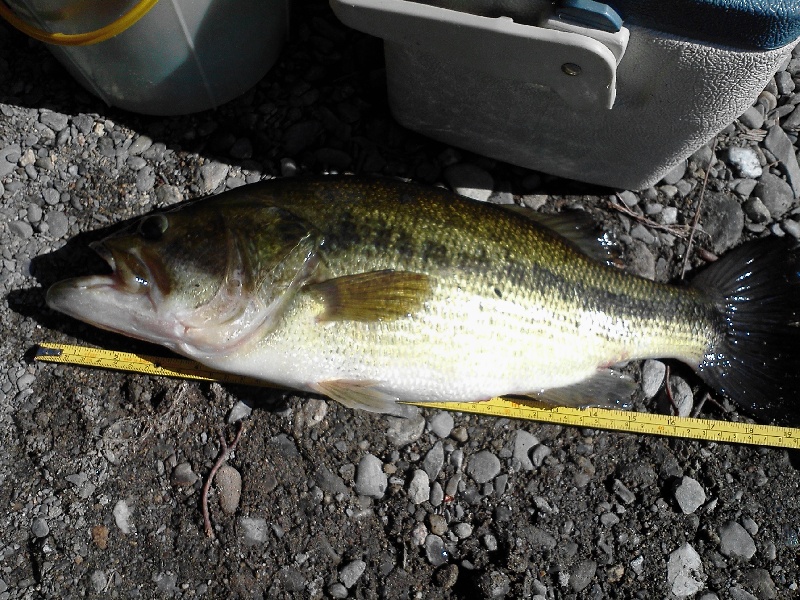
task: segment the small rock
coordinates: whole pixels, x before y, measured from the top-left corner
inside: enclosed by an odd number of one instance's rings
[[[615,479],[613,483],[613,491],[620,499],[624,504],[629,505],[633,503],[636,498],[635,494],[626,487],[619,479]]]
[[[760,568],[755,568],[745,572],[745,578],[749,588],[754,592],[760,600],[771,600],[778,597],[776,586],[769,573],[766,569]]]
[[[66,215],[60,211],[50,211],[45,217],[45,221],[48,226],[48,234],[55,239],[59,239],[65,236],[68,231],[69,223]]]
[[[31,531],[35,537],[39,538],[43,538],[47,536],[50,531],[49,526],[46,520],[42,517],[38,517],[32,520],[31,527]]]
[[[666,370],[666,365],[662,362],[650,359],[645,361],[642,370],[642,386],[646,398],[650,399],[654,397],[662,387],[664,381]]]
[[[706,502],[706,496],[703,487],[694,479],[685,475],[675,490],[674,496],[681,510],[685,514],[692,514],[701,506]]]
[[[315,472],[314,479],[319,488],[325,492],[334,495],[342,494],[347,495],[349,491],[343,479],[338,475],[330,471],[324,464],[320,464]]]
[[[717,192],[706,192],[702,212],[702,222],[704,230],[711,236],[713,251],[719,255],[734,246],[740,239],[744,225],[744,214],[741,206],[738,201],[725,194]],[[767,177],[767,172],[761,178]]]
[[[444,545],[444,543],[441,537],[430,533],[426,538],[424,544],[427,559],[432,566],[438,567],[448,562],[450,556]]]
[[[92,572],[90,579],[91,584],[95,592],[99,594],[105,591],[108,584],[108,580],[106,575],[104,571],[98,569]]]
[[[795,220],[787,219],[781,223],[781,227],[786,233],[790,235],[796,239],[800,240],[800,222]]]
[[[692,390],[688,383],[681,377],[673,375],[669,380],[674,406],[677,410],[678,416],[683,417],[688,417],[691,413],[693,405],[693,395]]]
[[[737,587],[731,587],[728,591],[732,599],[733,600],[759,600],[754,595],[741,588]]]
[[[174,468],[171,479],[172,486],[185,487],[192,486],[199,478],[197,474],[192,469],[191,465],[187,461],[179,464]]]
[[[701,558],[691,545],[685,543],[670,554],[667,567],[667,580],[674,595],[678,597],[686,597],[694,595],[703,588],[703,571]]]
[[[238,401],[232,408],[228,416],[227,421],[230,424],[238,422],[249,417],[252,412],[252,409],[249,405],[242,401]]]
[[[332,598],[339,599],[344,599],[348,597],[348,592],[346,587],[342,584],[337,582],[333,584],[328,587],[328,592]]]
[[[523,469],[529,471],[534,469],[534,465],[531,461],[530,454],[530,450],[540,443],[537,437],[524,430],[520,429],[516,431],[514,441],[513,458],[519,460]]]
[[[733,188],[736,193],[740,194],[744,198],[749,198],[758,182],[754,179],[741,179]]]
[[[755,196],[752,196],[743,203],[743,209],[747,217],[754,223],[768,223],[771,217],[769,211],[759,197]]]
[[[219,502],[221,510],[226,514],[231,515],[235,513],[238,507],[240,501],[242,488],[242,479],[238,470],[228,464],[224,464],[218,470],[215,477],[215,482],[219,495]]]
[[[439,441],[430,449],[423,460],[423,469],[431,480],[435,480],[439,473],[444,463],[444,453],[442,441]]]
[[[441,536],[446,533],[448,528],[447,524],[447,520],[442,516],[437,514],[431,514],[427,517],[430,525],[430,532],[436,535]]]
[[[239,518],[239,528],[245,545],[256,545],[265,543],[267,541],[269,528],[265,519],[261,518],[245,517]]]
[[[623,201],[624,204],[630,208],[634,207],[638,204],[640,199],[637,194],[629,190],[625,190],[618,193],[619,198]]]
[[[225,179],[229,170],[229,166],[225,164],[217,162],[213,162],[203,165],[200,169],[200,174],[203,184],[203,191],[207,193],[214,191]]]
[[[66,128],[68,124],[68,117],[64,114],[51,111],[44,111],[40,114],[39,121],[56,132],[59,132]]]
[[[686,161],[682,161],[674,167],[663,177],[661,181],[665,184],[670,185],[674,185],[683,178],[686,172],[687,166]]]
[[[491,452],[486,449],[472,456],[469,461],[466,471],[476,483],[482,484],[491,481],[500,473],[501,465],[499,458]]]
[[[171,185],[162,185],[156,189],[156,198],[159,204],[163,206],[168,206],[183,201],[183,196],[181,190],[177,186]]]
[[[408,492],[409,500],[415,504],[420,504],[429,500],[430,496],[430,480],[427,473],[423,470],[417,469],[414,473],[408,487]]]
[[[153,143],[153,140],[149,137],[145,135],[141,135],[134,139],[128,149],[128,154],[131,156],[136,156],[148,150]]]
[[[737,522],[731,521],[719,529],[720,545],[720,551],[723,555],[748,560],[755,554],[756,548],[754,541],[748,532]]]
[[[361,459],[359,463],[355,480],[355,490],[359,495],[371,497],[377,499],[382,499],[388,484],[387,474],[383,471],[383,462],[375,456],[368,453]]]
[[[398,447],[403,447],[419,439],[424,431],[425,425],[425,419],[420,413],[409,417],[403,417],[387,416],[385,420],[389,423],[386,435],[388,441]]]
[[[597,562],[590,560],[585,560],[578,564],[575,569],[570,575],[569,580],[569,587],[575,592],[580,592],[587,588],[594,577],[597,567]]]
[[[119,500],[115,505],[113,509],[113,515],[117,526],[123,534],[130,534],[132,529],[130,521],[131,511],[126,501],[124,500]]]
[[[473,527],[468,523],[459,523],[454,526],[453,530],[456,535],[459,539],[465,539],[471,536],[473,531]]]
[[[339,571],[339,580],[347,589],[352,588],[363,574],[366,568],[366,563],[362,560],[355,560],[342,567]]]
[[[432,415],[428,421],[428,425],[431,431],[440,438],[445,438],[449,436],[454,426],[454,422],[452,414],[448,411],[438,411]]]
[[[539,445],[535,447],[531,455],[531,461],[533,465],[537,468],[541,467],[545,460],[552,452],[551,448],[543,444],[539,444]]]
[[[779,177],[769,172],[764,172],[760,178],[753,191],[753,195],[760,198],[774,220],[780,220],[784,215],[792,206],[794,195],[792,188],[788,183]]]
[[[751,106],[738,119],[744,126],[750,129],[760,129],[764,122],[764,115],[758,108]]]
[[[762,174],[763,170],[760,163],[758,155],[754,149],[750,147],[730,147],[726,153],[726,161],[733,169],[736,174],[740,177],[755,179],[759,178]]]
[[[494,186],[494,182],[492,177],[488,172],[481,168],[468,163],[458,163],[446,168],[443,174],[445,179],[450,186],[456,193],[466,197],[481,201],[486,201],[491,196]]]
[[[17,236],[23,239],[29,239],[33,234],[33,230],[32,226],[28,223],[24,221],[12,221],[9,225],[9,229]]]
[[[795,152],[795,147],[782,128],[778,125],[773,125],[770,129],[763,143],[765,148],[771,152],[780,162],[783,172],[786,174],[787,180],[793,191],[795,198],[800,196],[800,167]]]
[[[490,599],[500,599],[506,597],[511,588],[509,577],[500,571],[490,571],[481,576],[478,582],[478,587],[481,593],[481,598]]]
[[[792,74],[787,71],[779,71],[774,76],[779,95],[788,96],[795,90],[795,83],[792,77]]]
[[[446,589],[452,588],[457,583],[459,572],[458,566],[454,564],[448,564],[437,570],[434,575],[434,581],[437,586]]]

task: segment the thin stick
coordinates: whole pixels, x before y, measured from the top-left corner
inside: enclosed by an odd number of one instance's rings
[[[220,433],[220,441],[221,447],[219,455],[208,476],[202,488],[201,495],[201,508],[204,524],[205,534],[210,538],[214,538],[213,527],[210,518],[208,506],[208,497],[211,485],[216,474],[219,469],[228,459],[236,447],[244,430],[244,425],[241,420],[238,425],[237,432],[234,439],[230,445],[227,444],[224,434]]]
[[[715,138],[711,148],[712,156],[712,161],[710,161],[706,168],[705,175],[700,193],[696,210],[693,219],[690,233],[682,267],[680,279],[684,279],[693,242],[697,226],[699,221],[700,213],[708,181],[710,168],[713,163],[713,157],[715,157],[715,151],[717,143],[717,138]]]

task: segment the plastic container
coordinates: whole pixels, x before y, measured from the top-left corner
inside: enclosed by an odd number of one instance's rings
[[[287,0],[6,0],[13,13],[6,8],[0,14],[27,33],[48,43],[54,55],[85,88],[111,105],[142,114],[167,115],[191,113],[213,108],[242,94],[262,78],[277,59],[288,29]]]
[[[788,58],[800,34],[800,3],[777,0],[612,0],[607,4],[583,0],[544,1],[488,0],[330,0],[336,15],[347,25],[384,39],[388,93],[393,114],[402,125],[441,141],[488,156],[555,175],[618,188],[639,189],[649,187],[749,108],[782,62]]]

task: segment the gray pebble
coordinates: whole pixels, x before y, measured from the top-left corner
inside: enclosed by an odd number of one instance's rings
[[[666,174],[661,180],[664,184],[673,185],[682,179],[686,173],[687,165],[686,161],[681,161]]]
[[[430,531],[435,535],[441,536],[445,534],[448,528],[447,521],[443,516],[436,514],[430,514],[428,519],[430,526]]]
[[[531,449],[539,444],[539,439],[535,436],[524,430],[518,429],[515,434],[513,453],[513,458],[519,460],[523,469],[529,471],[534,469],[534,465],[531,461],[530,454]]]
[[[756,549],[754,541],[748,532],[737,522],[731,521],[720,528],[719,532],[720,544],[720,552],[724,555],[730,557],[742,558],[748,561],[755,553]]]
[[[383,462],[375,456],[368,453],[360,461],[357,470],[355,481],[355,490],[360,495],[380,499],[384,496],[385,491],[388,485],[388,479],[386,474],[383,470]]]
[[[764,172],[753,190],[753,194],[761,199],[769,212],[772,218],[777,220],[783,217],[786,212],[791,208],[794,197],[792,187],[785,181],[779,177],[769,172]]]
[[[69,226],[68,219],[64,212],[58,211],[49,211],[45,217],[45,222],[48,226],[48,234],[55,239],[59,239],[63,237],[67,234]]]
[[[230,424],[238,422],[249,417],[252,412],[252,408],[249,405],[242,401],[238,401],[232,408],[227,418],[227,422]]]
[[[787,219],[781,223],[781,227],[786,233],[790,235],[796,239],[800,240],[800,222],[795,220]]]
[[[749,198],[758,182],[754,179],[742,179],[733,187],[734,191],[739,194],[744,198]]]
[[[667,566],[667,580],[673,594],[680,598],[692,596],[702,589],[704,577],[701,558],[690,544],[685,543],[670,554]]]
[[[629,190],[625,190],[618,193],[619,198],[622,200],[625,205],[631,208],[639,203],[640,199],[637,194]]]
[[[439,535],[429,534],[425,539],[424,545],[427,559],[429,563],[435,567],[439,567],[447,562],[449,558],[449,553],[446,549],[443,540]]]
[[[328,592],[331,597],[337,599],[344,599],[348,597],[348,592],[346,587],[342,584],[337,582],[333,584],[328,587]]]
[[[733,169],[738,176],[752,179],[756,179],[761,176],[763,170],[760,163],[758,155],[754,149],[750,147],[730,147],[725,154],[726,161]]]
[[[765,148],[771,152],[780,162],[787,177],[788,182],[792,188],[795,198],[800,194],[800,169],[793,144],[784,131],[779,125],[774,125],[770,129],[763,143]]]
[[[482,542],[487,551],[492,552],[496,551],[498,548],[498,544],[497,540],[495,536],[491,534],[485,534],[481,539]]]
[[[33,234],[33,230],[32,226],[28,223],[24,221],[13,221],[9,224],[9,228],[14,234],[23,239],[29,239]]]
[[[570,574],[569,581],[570,588],[575,592],[580,592],[588,587],[595,575],[597,567],[597,562],[590,560],[584,560],[576,566],[575,570]]]
[[[54,131],[59,132],[68,126],[68,119],[67,115],[51,111],[43,111],[39,117],[39,121]]]
[[[744,574],[749,588],[755,592],[760,600],[770,600],[778,597],[776,586],[768,571],[762,568],[754,568],[749,570]]]
[[[132,526],[130,521],[131,515],[131,511],[126,501],[123,498],[116,503],[113,509],[113,515],[117,526],[123,534],[129,534],[132,530]]]
[[[168,206],[183,201],[183,195],[178,187],[171,185],[162,185],[157,188],[156,193],[156,198],[159,204],[163,206]]]
[[[446,168],[443,174],[444,178],[453,190],[460,195],[480,201],[486,201],[491,196],[494,186],[494,181],[491,175],[483,169],[475,165],[468,163],[458,163]]]
[[[539,444],[539,445],[535,447],[531,455],[531,461],[536,468],[541,467],[544,461],[552,452],[551,448],[543,444]]]
[[[444,463],[444,453],[442,441],[438,441],[427,453],[423,461],[423,468],[431,480],[435,480],[439,473]]]
[[[266,520],[262,518],[243,517],[239,519],[239,531],[245,545],[253,545],[262,544],[266,542],[268,538],[268,533],[269,529]]]
[[[153,187],[155,183],[155,174],[152,167],[146,166],[138,171],[137,174],[135,183],[138,192],[142,193],[149,192]]]
[[[349,491],[342,477],[330,471],[324,464],[319,464],[313,478],[321,490],[333,495],[339,495],[337,494],[347,495]]]
[[[229,170],[229,166],[225,164],[217,162],[213,162],[203,165],[200,169],[200,173],[203,183],[203,191],[207,193],[215,190],[225,179]]]
[[[448,411],[436,411],[428,420],[428,426],[431,431],[440,438],[445,438],[449,436],[454,426],[454,422],[452,414]]]
[[[675,207],[670,206],[666,207],[659,213],[658,218],[659,223],[666,225],[672,225],[676,223],[678,215],[678,209]]]
[[[32,521],[31,526],[31,531],[35,537],[39,538],[43,538],[47,536],[50,531],[49,526],[46,520],[42,517],[37,517]]]
[[[706,495],[700,483],[691,477],[684,476],[675,491],[674,496],[681,510],[685,514],[692,514],[701,506],[706,502]]]
[[[433,507],[437,507],[441,505],[443,501],[444,497],[444,491],[440,483],[435,480],[431,486],[429,502]]]
[[[347,589],[352,588],[363,574],[366,568],[366,563],[362,560],[355,560],[342,567],[339,571],[339,580]]]
[[[731,587],[728,591],[732,600],[759,600],[756,596],[739,587]]]
[[[645,396],[648,399],[653,398],[661,388],[664,381],[666,370],[666,364],[657,360],[650,359],[645,361],[642,370],[642,385]]]
[[[711,238],[713,251],[719,255],[734,246],[739,241],[744,225],[744,214],[741,206],[737,200],[723,193],[715,192],[706,192],[702,212],[702,222],[705,230]],[[766,172],[761,180],[768,175]]]
[[[626,487],[619,479],[615,479],[613,483],[613,490],[614,492],[624,504],[629,505],[633,503],[636,499],[635,494]]]
[[[40,206],[34,203],[30,203],[27,208],[27,218],[28,222],[34,224],[40,221],[43,215],[42,210]]]
[[[428,474],[424,471],[418,468],[414,473],[408,486],[408,492],[409,500],[415,504],[420,504],[429,500],[430,496],[430,480]]]
[[[456,536],[460,539],[465,539],[471,536],[473,531],[473,527],[468,523],[459,523],[454,526],[453,530]]]
[[[679,196],[683,198],[689,195],[693,190],[695,186],[695,182],[685,179],[683,179],[675,184],[675,187]]]
[[[224,464],[218,470],[214,479],[219,495],[219,502],[221,510],[226,514],[231,515],[235,513],[239,505],[242,488],[242,479],[238,470],[228,464]]]
[[[764,122],[764,114],[757,108],[751,105],[739,118],[740,123],[746,127],[752,129],[760,129]]]
[[[688,383],[681,377],[674,375],[670,377],[670,387],[675,408],[677,408],[678,417],[686,417],[690,416],[692,409],[694,400],[692,390]]]
[[[759,197],[755,196],[752,196],[743,203],[743,209],[747,217],[754,223],[762,224],[769,222],[771,216],[769,211]]]
[[[96,593],[101,593],[105,591],[108,584],[108,580],[106,575],[104,571],[98,569],[92,572],[90,576],[90,581],[93,588]]]
[[[490,571],[481,576],[477,583],[481,594],[480,598],[491,599],[498,599],[505,598],[510,591],[511,587],[509,577],[500,571]]]
[[[172,473],[171,479],[171,483],[173,486],[184,487],[192,486],[199,478],[197,474],[193,470],[189,462],[182,462],[175,467]]]
[[[154,141],[149,137],[145,135],[141,135],[135,138],[128,148],[128,154],[132,156],[136,156],[146,151],[150,148]]]
[[[499,458],[488,450],[484,450],[477,453],[471,457],[467,466],[466,471],[472,478],[476,482],[480,484],[488,482],[495,478],[500,473],[501,465]]]
[[[44,200],[48,205],[53,206],[60,202],[60,195],[58,191],[52,188],[48,188],[42,191],[42,195]]]
[[[774,77],[779,94],[786,96],[791,94],[795,89],[795,83],[792,77],[792,74],[787,71],[783,70],[776,73]]]
[[[389,424],[386,435],[387,440],[397,447],[403,447],[418,440],[424,431],[425,427],[425,419],[420,413],[409,417],[399,417],[389,416],[385,419]]]
[[[750,517],[744,516],[741,521],[741,523],[745,530],[752,536],[758,535],[759,528],[756,522],[752,519]]]

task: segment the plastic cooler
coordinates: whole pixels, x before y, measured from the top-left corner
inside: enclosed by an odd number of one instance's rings
[[[83,86],[109,104],[139,113],[161,115],[185,114],[213,108],[245,92],[262,78],[278,57],[288,29],[287,0],[0,0],[0,16],[29,35],[46,43],[55,56]]]
[[[800,35],[800,1],[776,0],[614,0],[606,4],[584,0],[446,0],[419,2],[404,0],[331,0],[332,7],[343,24],[384,39],[388,93],[393,115],[406,127],[447,143],[514,164],[573,179],[620,188],[639,189],[648,188],[747,109],[790,53]]]

